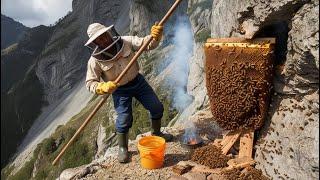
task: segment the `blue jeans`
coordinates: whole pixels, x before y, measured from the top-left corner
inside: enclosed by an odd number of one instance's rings
[[[120,133],[127,133],[132,126],[133,117],[132,114],[132,98],[135,97],[149,112],[152,120],[161,120],[163,113],[164,109],[162,104],[153,90],[141,74],[138,74],[136,78],[128,83],[124,85],[119,87],[112,95],[115,109],[117,113],[116,126],[116,131]]]

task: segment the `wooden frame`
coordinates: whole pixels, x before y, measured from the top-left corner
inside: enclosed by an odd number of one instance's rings
[[[240,147],[238,156],[234,159],[230,159],[227,163],[228,167],[212,169],[206,166],[198,164],[194,162],[190,161],[181,161],[176,165],[172,167],[173,172],[180,175],[190,171],[192,172],[209,173],[213,173],[218,174],[225,170],[229,170],[233,169],[238,168],[242,169],[255,164],[255,162],[252,157],[253,146],[254,134],[253,130],[241,130],[237,131],[231,131],[224,136],[223,139],[216,139],[213,143],[213,145],[217,146],[222,149],[222,154],[226,155],[234,144],[239,140],[240,142]]]

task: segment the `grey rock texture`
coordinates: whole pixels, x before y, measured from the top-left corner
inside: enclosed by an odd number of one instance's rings
[[[192,27],[195,39],[195,43],[193,50],[193,56],[190,62],[190,67],[188,81],[188,93],[194,97],[193,107],[195,110],[203,108],[208,101],[205,85],[204,59],[203,42],[196,41],[196,38],[199,34],[207,29],[210,29],[211,19],[212,1],[208,0],[195,0],[193,1],[189,1],[188,6],[188,10],[190,22]],[[209,31],[208,34],[209,36]]]
[[[22,99],[26,102],[21,104],[33,103],[32,108],[25,108],[30,112],[40,114],[36,120],[36,116],[26,119],[24,114],[18,115],[25,119],[18,124],[25,123],[29,125],[20,129],[29,133],[25,136],[20,138],[25,138],[18,149],[18,156],[14,158],[15,164],[21,164],[21,157],[29,156],[33,153],[23,153],[33,151],[36,147],[28,148],[36,145],[39,141],[53,132],[62,119],[66,120],[71,117],[62,118],[66,113],[71,114],[81,110],[81,104],[85,106],[90,96],[86,90],[81,96],[75,97],[74,104],[78,103],[77,110],[68,110],[68,105],[73,102],[69,98],[73,96],[72,93],[78,94],[84,88],[78,88],[77,84],[83,85],[86,72],[87,61],[90,55],[84,44],[88,40],[87,31],[88,25],[94,22],[99,22],[106,25],[114,24],[121,32],[125,30],[118,25],[128,26],[129,19],[128,12],[129,5],[123,1],[93,1],[75,0],[73,3],[73,11],[58,21],[55,25],[50,27],[40,26],[28,30],[35,33],[30,35],[27,33],[24,41],[20,42],[19,47],[23,44],[28,48],[22,50],[35,50],[31,51],[32,59],[21,62],[21,55],[26,59],[26,55],[19,53],[17,60],[20,64],[15,63],[16,67],[21,64],[23,68],[19,68],[18,72],[11,70],[12,68],[7,66],[9,76],[6,76],[6,80],[1,82],[10,83],[13,76],[16,80],[18,75],[24,77],[24,72],[31,68],[35,75],[34,79],[29,78],[31,82],[27,86],[38,90],[38,83],[41,87],[41,93],[30,88],[36,94],[34,99],[33,94],[29,94],[28,98]],[[48,102],[40,107],[36,104],[38,99]],[[121,21],[117,18],[121,16]],[[14,59],[10,58],[12,63]],[[38,111],[42,111],[41,115]],[[11,142],[15,142],[12,138]],[[46,104],[47,107],[43,108]]]
[[[277,58],[275,62],[276,67],[274,81],[274,92],[269,110],[269,115],[266,120],[265,125],[258,134],[259,141],[255,147],[255,158],[258,163],[257,168],[261,169],[265,174],[274,179],[286,178],[299,179],[319,179],[319,120],[319,18],[319,1],[294,1],[290,0],[282,1],[235,1],[214,1],[212,13],[211,36],[215,38],[220,37],[243,37],[247,38],[267,36],[277,36],[277,44],[285,44],[281,51],[275,52],[284,55]],[[283,26],[288,29],[277,34]],[[265,33],[267,31],[272,33]]]
[[[152,25],[156,22],[160,22],[160,21],[174,2],[174,0],[165,1],[149,0],[131,0],[129,16],[130,16],[130,35],[133,35],[144,36],[150,33],[150,29]],[[172,26],[175,21],[177,17],[184,13],[187,5],[187,1],[182,1],[179,5],[176,10],[168,20],[165,25],[164,32],[166,37],[168,34],[170,38],[171,33],[172,35],[173,26]],[[163,39],[168,39],[168,37],[167,37]]]
[[[191,116],[193,114],[197,115],[197,111],[208,107],[208,98],[206,94],[204,64],[203,44],[208,37],[242,37],[249,38],[267,36],[276,36],[278,45],[274,83],[274,93],[272,97],[268,117],[263,128],[257,134],[258,141],[255,147],[255,158],[258,163],[256,167],[273,179],[287,178],[298,179],[319,179],[319,129],[319,78],[319,44],[318,25],[319,1],[296,0],[272,1],[262,0],[258,1],[254,0],[245,1],[235,0],[191,0],[183,2],[165,27],[165,39],[161,44],[161,50],[145,55],[156,55],[155,64],[151,63],[147,66],[156,67],[157,60],[165,58],[172,48],[169,44],[175,19],[187,9],[194,37],[193,55],[190,64],[187,91],[194,99],[193,103],[184,111],[180,119]],[[154,0],[132,0],[129,4],[125,1],[117,1],[95,0],[91,1],[79,0],[74,0],[72,13],[56,26],[53,35],[47,44],[37,65],[37,73],[45,87],[46,99],[52,104],[85,75],[87,57],[90,55],[85,52],[83,45],[87,38],[84,34],[88,25],[93,22],[101,22],[105,24],[115,23],[121,32],[142,36],[147,35],[152,24],[161,18],[174,0],[162,2]],[[82,177],[95,172],[96,165],[94,161],[90,164],[74,169],[65,170],[59,177],[68,179],[75,178],[78,173]],[[160,86],[168,73],[174,73],[174,67],[170,64],[160,72],[148,74],[147,78],[153,85]],[[97,141],[99,149],[97,156],[98,158],[106,148],[103,144],[104,137],[101,129]],[[108,149],[105,156],[115,156],[117,151],[115,147]],[[114,110],[107,113],[110,121],[114,121]],[[142,59],[142,69],[146,68]],[[211,127],[207,121],[205,127]],[[176,122],[175,127],[182,127]],[[215,137],[207,138],[212,141]]]
[[[100,167],[101,166],[97,163],[92,163],[90,164],[81,166],[74,168],[67,169],[63,171],[57,179],[59,180],[63,180],[78,179],[87,175],[87,174],[91,174],[96,172]]]
[[[302,7],[299,10],[292,19],[292,27],[289,33],[288,42],[288,49],[287,60],[285,64],[284,70],[284,74],[287,78],[287,86],[291,87],[291,93],[297,93],[308,94],[319,88],[319,17],[318,19],[319,11],[319,2],[315,2],[306,4]]]
[[[193,53],[189,65],[189,72],[187,88],[187,93],[193,96],[193,102],[186,108],[182,114],[178,119],[176,123],[182,125],[189,116],[195,113],[200,109],[202,109],[208,104],[208,100],[207,91],[205,85],[205,81],[204,60],[205,58],[203,48],[203,44],[210,35],[211,14],[212,6],[212,0],[188,0],[188,6],[187,13],[188,13],[191,26],[194,38]],[[200,36],[206,36],[203,38],[199,39]]]
[[[319,38],[318,1],[295,1],[291,0],[281,1],[257,1],[219,0],[215,1],[201,0],[189,0],[188,5],[188,13],[195,39],[194,51],[190,66],[187,90],[194,98],[193,103],[182,113],[188,116],[195,114],[197,110],[206,108],[208,104],[204,79],[204,61],[203,44],[205,39],[198,38],[201,34],[206,38],[206,32],[214,38],[223,37],[241,37],[250,38],[268,36],[276,36],[278,45],[274,83],[274,89],[267,119],[264,126],[257,134],[258,141],[255,147],[255,159],[257,163],[256,168],[260,169],[269,177],[275,179],[287,178],[298,179],[319,179],[319,147],[319,85],[318,81],[319,69]],[[152,8],[148,7],[148,3],[144,4],[138,0],[132,2],[130,13],[131,24],[129,32],[145,35],[143,29],[151,26],[153,21],[159,17],[152,14]],[[174,71],[166,68],[160,77],[153,77],[159,83],[165,76],[164,74]],[[179,127],[179,123],[175,123],[174,127]]]
[[[161,2],[162,1],[150,0],[133,0],[131,1],[130,12],[130,34],[134,35],[143,36],[150,32],[145,30],[147,29],[146,28],[150,29],[154,22],[159,21],[159,20],[164,14],[168,8],[171,4],[169,1]]]
[[[42,86],[35,72],[35,65],[38,59],[37,58],[43,49],[46,42],[50,37],[52,30],[50,27],[42,26],[31,28],[25,31],[23,36],[18,43],[7,48],[1,52],[1,104],[4,106],[1,106],[1,139],[2,137],[1,161],[2,165],[10,158],[17,149],[17,147],[22,140],[37,117],[41,113],[41,109],[45,103],[42,98],[43,91],[42,90]]]

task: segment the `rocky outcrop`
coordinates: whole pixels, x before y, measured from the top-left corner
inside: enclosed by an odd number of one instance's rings
[[[263,128],[256,134],[259,140],[255,148],[255,158],[258,163],[256,167],[260,169],[271,178],[313,179],[318,177],[319,165],[318,167],[319,157],[318,150],[319,124],[317,120],[319,116],[319,104],[318,77],[319,73],[318,36],[318,1],[294,1],[290,0],[278,2],[265,3],[261,1],[217,1],[195,0],[188,2],[188,13],[194,36],[194,50],[190,66],[187,90],[194,98],[193,103],[183,112],[188,116],[207,106],[208,102],[204,79],[204,63],[203,44],[208,37],[242,37],[249,38],[270,36],[277,38],[276,57],[276,66],[274,82],[274,92],[269,110],[269,115]],[[145,16],[151,8],[139,1],[134,1],[130,14],[131,19],[130,32],[140,35],[143,29],[155,20],[156,16]],[[174,125],[179,127],[179,122]],[[139,24],[142,20],[145,24]],[[187,116],[181,116],[180,120]]]
[[[86,175],[95,173],[98,169],[101,169],[101,165],[97,163],[89,163],[91,164],[81,166],[74,168],[67,169],[62,172],[58,179],[60,180],[64,180],[79,179],[86,176]]]
[[[262,1],[216,0],[190,0],[184,1],[165,26],[165,37],[158,51],[145,53],[140,62],[148,80],[157,88],[162,85],[166,75],[174,73],[174,65],[168,65],[159,72],[157,68],[161,60],[165,59],[173,48],[170,44],[172,38],[175,21],[179,15],[185,15],[187,10],[194,38],[193,55],[190,61],[187,89],[188,94],[193,95],[193,102],[182,114],[174,126],[181,128],[187,117],[195,120],[198,111],[207,107],[208,103],[205,81],[203,44],[208,37],[244,37],[248,38],[268,36],[277,36],[277,46],[275,52],[277,56],[275,63],[277,71],[274,80],[274,93],[265,125],[257,134],[259,140],[255,148],[255,158],[258,163],[257,168],[261,169],[265,174],[275,179],[281,178],[308,179],[317,178],[319,169],[318,139],[319,115],[319,88],[318,77],[319,73],[318,34],[318,1],[292,0],[266,2]],[[86,28],[92,22],[100,22],[104,24],[115,23],[121,32],[142,36],[147,35],[149,29],[154,22],[160,20],[173,1],[162,2],[145,0],[133,0],[128,3],[120,1],[95,1],[73,0],[73,12],[56,25],[53,35],[47,43],[37,66],[37,74],[45,88],[46,99],[51,103],[56,101],[64,93],[73,86],[75,82],[79,81],[86,71],[86,62],[89,55],[84,49],[83,45],[86,40]],[[68,179],[85,177],[97,171],[95,162],[75,169],[65,170],[60,176]],[[108,148],[104,161],[107,155],[113,156],[112,168],[119,170],[111,173],[127,176],[120,168],[129,169],[131,165],[121,166],[113,164],[116,154],[116,147]],[[98,148],[97,158],[105,151],[103,129],[101,128],[97,141]],[[212,119],[207,120],[203,126],[206,130],[221,131],[212,123]],[[109,122],[115,121],[114,111],[108,112]],[[106,175],[100,166],[101,179]],[[207,136],[209,140],[213,140],[216,136]]]
[[[269,110],[269,116],[266,120],[264,127],[259,133],[259,142],[255,147],[256,149],[255,158],[258,162],[257,168],[261,169],[267,175],[275,179],[283,178],[304,179],[315,179],[319,178],[319,139],[319,120],[319,76],[319,21],[318,17],[319,13],[319,1],[299,1],[287,0],[285,1],[276,1],[268,3],[264,3],[259,1],[214,1],[212,12],[211,36],[215,38],[218,37],[243,37],[247,38],[268,36],[277,37],[277,46],[275,50],[276,56],[275,62],[276,68],[274,82],[274,92]]]
[[[158,1],[151,0],[153,1],[147,0],[134,0],[132,1],[131,2],[130,11],[129,16],[130,14],[130,34],[133,35],[143,36],[147,34],[146,28],[150,28],[153,24],[155,22],[160,20],[170,5],[169,1],[162,2]],[[156,12],[158,13],[153,13]]]
[[[154,23],[160,21],[171,6],[174,2],[174,0],[164,1],[165,2],[153,0],[132,0],[130,7],[130,35],[144,36],[150,33],[149,30]],[[173,23],[175,23],[177,17],[184,13],[187,5],[187,1],[182,1],[176,10],[168,20],[165,25],[165,36],[164,41],[170,40],[173,32]]]
[[[207,91],[205,87],[205,83],[204,60],[205,58],[203,48],[203,44],[206,39],[210,37],[211,12],[212,8],[212,0],[192,0],[188,2],[187,14],[188,13],[194,39],[193,51],[192,56],[189,62],[189,71],[187,87],[187,93],[193,97],[193,102],[187,107],[179,118],[178,118],[176,123],[183,125],[186,119],[191,115],[195,113],[200,109],[203,109],[208,103]]]
[[[52,119],[47,118],[48,114],[54,115],[54,113],[64,114],[60,108],[66,108],[65,100],[69,94],[73,92],[79,82],[83,82],[83,78],[86,72],[86,66],[89,55],[87,49],[83,46],[88,38],[86,31],[89,24],[95,22],[99,22],[108,25],[115,23],[117,28],[117,18],[121,9],[126,18],[129,19],[128,14],[127,4],[120,1],[91,1],[75,0],[73,3],[73,11],[61,19],[52,27],[40,26],[29,29],[24,35],[15,49],[2,53],[1,70],[1,78],[6,78],[1,80],[2,102],[6,102],[7,106],[1,108],[2,130],[2,137],[3,141],[6,145],[2,152],[3,160],[7,160],[9,155],[13,154],[17,146],[17,142],[22,140],[23,137],[32,125],[34,131],[30,133],[32,137],[43,133],[44,122],[51,125],[56,124],[50,131],[54,130],[59,122],[59,118],[55,118],[56,123],[51,123]],[[47,117],[45,121],[37,121],[38,124],[32,124],[43,109],[41,118]],[[124,21],[119,24],[125,25],[129,21]],[[77,98],[78,103],[81,103],[82,98]],[[30,139],[39,139],[39,137],[28,138]],[[87,93],[81,95],[87,97]],[[6,120],[10,120],[10,122],[2,122]],[[28,153],[29,157],[33,153]],[[49,105],[46,109],[43,107]],[[10,136],[10,141],[7,140]],[[10,90],[8,94],[5,93]]]
[[[189,1],[188,8],[189,17],[190,21],[193,31],[194,35],[195,45],[193,49],[193,56],[190,62],[190,68],[188,82],[188,87],[187,85],[188,93],[194,97],[194,104],[192,105],[194,109],[200,109],[204,108],[204,106],[208,101],[206,94],[207,94],[205,86],[204,67],[204,62],[205,56],[204,58],[203,44],[204,40],[209,37],[210,33],[211,15],[212,5],[212,1],[206,0],[196,0],[192,1]]]
[[[313,92],[319,88],[319,18],[316,17],[319,15],[319,1],[317,1],[306,4],[300,8],[291,20],[291,25],[292,27],[288,34],[288,44],[287,49],[288,53],[283,72],[287,88],[283,93],[292,94],[309,94]]]
[[[204,63],[203,44],[209,36],[216,38],[221,37],[242,37],[249,38],[270,36],[277,38],[276,57],[275,63],[276,67],[274,81],[274,92],[269,110],[269,114],[262,129],[257,134],[258,141],[255,147],[255,159],[258,163],[256,168],[261,169],[265,175],[275,179],[285,178],[302,179],[315,179],[319,177],[319,152],[319,129],[319,89],[318,77],[319,73],[319,59],[318,48],[319,38],[318,1],[293,0],[265,2],[261,1],[237,1],[231,0],[223,1],[189,0],[188,5],[188,12],[194,36],[195,43],[193,55],[190,65],[190,69],[187,90],[194,98],[193,103],[183,112],[187,115],[176,122],[175,126],[180,126],[183,118],[192,114],[208,105],[204,77]],[[131,11],[131,17],[134,23],[130,25],[131,32],[139,33],[141,28],[151,25],[135,23],[137,15],[148,8],[144,5],[136,11]],[[154,20],[149,17],[145,17],[149,23]],[[140,3],[140,0],[133,3]]]

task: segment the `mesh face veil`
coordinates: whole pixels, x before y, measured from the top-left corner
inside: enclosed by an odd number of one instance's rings
[[[111,25],[106,32],[100,35],[101,36],[109,36],[108,40],[109,39],[111,39],[111,43],[105,47],[101,47],[99,46],[93,41],[87,45],[86,45],[91,53],[91,56],[93,56],[99,59],[99,60],[108,61],[114,60],[118,55],[122,52],[124,43],[123,42],[120,35],[117,32],[114,27],[114,25]]]

